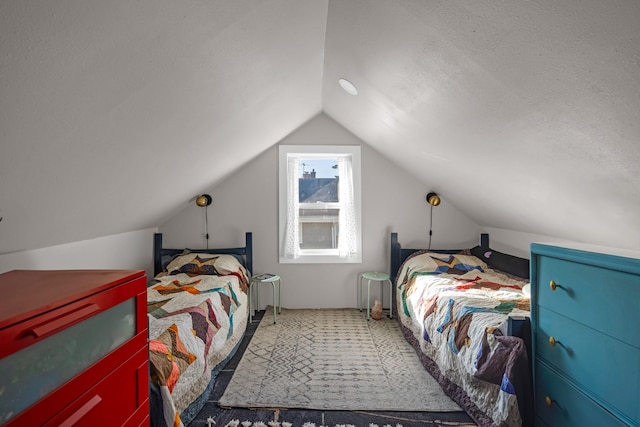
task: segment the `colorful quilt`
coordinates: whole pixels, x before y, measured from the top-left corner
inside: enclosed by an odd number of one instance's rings
[[[419,351],[427,357],[434,376],[456,396],[451,396],[466,409],[480,425],[503,426],[521,426],[522,422],[518,402],[518,393],[524,393],[529,380],[520,378],[528,373],[527,368],[528,364],[525,344],[520,338],[506,336],[507,317],[529,317],[530,301],[521,288],[528,283],[491,269],[481,260],[472,256],[460,254],[453,255],[421,252],[407,259],[400,270],[396,289],[400,321],[413,335]]]
[[[250,277],[233,256],[224,255],[214,258],[203,258],[196,256],[181,264],[181,268],[168,269],[171,274],[157,277],[147,290],[150,349],[150,374],[152,385],[160,390],[161,404],[159,420],[156,425],[175,427],[184,426],[180,415],[208,389],[215,368],[230,356],[243,336],[246,328],[248,313],[247,285]]]

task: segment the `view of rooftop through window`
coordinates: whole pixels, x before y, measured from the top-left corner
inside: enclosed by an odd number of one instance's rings
[[[299,187],[299,203],[325,203],[338,202],[338,176],[337,159],[332,158],[330,159],[304,159],[300,160],[299,168],[300,172]]]
[[[334,178],[338,176],[337,159],[302,159],[300,162],[299,167],[301,178],[307,177],[320,178]]]
[[[300,174],[299,183],[299,198],[300,208],[299,212],[300,224],[300,248],[305,249],[335,249],[338,243],[339,235],[339,206],[334,204],[339,202],[338,193],[338,175],[337,158],[323,159],[301,159],[299,165]]]

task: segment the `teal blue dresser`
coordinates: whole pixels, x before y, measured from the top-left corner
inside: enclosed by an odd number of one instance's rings
[[[535,425],[548,427],[597,426],[607,427],[626,426],[640,426],[640,258],[630,252],[622,256],[548,245],[531,244],[531,306],[535,411]]]

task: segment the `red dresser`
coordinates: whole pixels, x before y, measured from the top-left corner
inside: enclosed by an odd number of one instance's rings
[[[14,427],[23,426],[149,426],[148,382],[148,335],[146,311],[146,277],[144,271],[112,270],[71,270],[49,271],[16,270],[0,275],[0,426]]]

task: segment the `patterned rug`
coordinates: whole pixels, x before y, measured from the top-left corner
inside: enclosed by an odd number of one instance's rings
[[[219,403],[223,407],[266,408],[298,408],[332,410],[424,411],[437,412],[461,411],[460,407],[445,395],[438,384],[424,369],[413,348],[404,340],[396,319],[366,320],[365,314],[356,309],[299,310],[283,309],[274,325],[270,306],[256,331]]]

